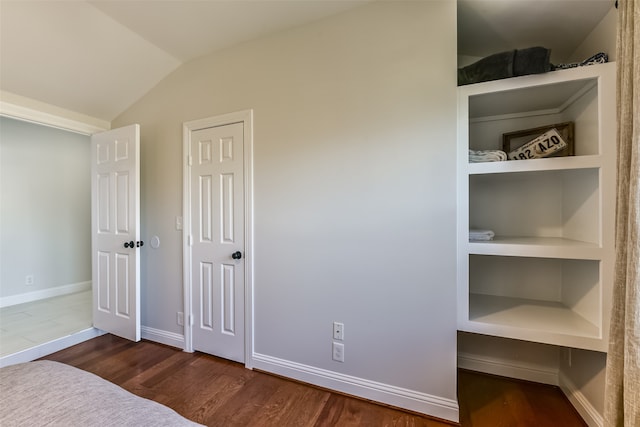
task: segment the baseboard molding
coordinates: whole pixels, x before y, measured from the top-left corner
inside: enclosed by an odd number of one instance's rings
[[[443,419],[455,422],[459,421],[459,409],[457,401],[373,381],[343,374],[261,354],[252,354],[253,368],[272,373],[351,395]]]
[[[512,360],[494,358],[467,353],[458,352],[458,367],[464,369],[496,375],[536,382],[552,385],[559,386],[559,373],[557,368],[543,367],[537,365],[522,363]]]
[[[90,290],[92,286],[92,281],[86,281],[84,282],[74,283],[51,288],[43,289],[16,295],[8,296],[0,298],[0,308],[2,308],[24,303],[40,300],[53,297],[60,296],[83,291]]]
[[[45,356],[104,334],[107,332],[91,327],[87,329],[25,350],[9,355],[0,358],[0,367],[21,363],[28,362]],[[148,340],[175,347],[182,349],[184,348],[184,339],[183,335],[173,333],[144,326],[141,326],[141,337]]]
[[[185,343],[184,335],[170,332],[153,328],[146,326],[141,326],[141,337],[144,339],[178,348],[180,349],[184,349]]]
[[[567,376],[560,373],[559,378],[559,385],[561,389],[589,427],[602,427],[604,423],[603,416],[598,412],[584,395]]]
[[[0,367],[2,367],[27,362],[43,357],[61,350],[88,340],[106,333],[96,328],[91,327],[82,331],[42,344],[36,346],[16,353],[1,357],[0,360]]]

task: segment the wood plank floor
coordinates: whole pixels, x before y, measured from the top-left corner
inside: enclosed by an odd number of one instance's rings
[[[209,426],[407,426],[444,427],[452,424],[332,392],[256,371],[245,369],[242,365],[200,353],[189,354],[174,348],[147,341],[133,343],[111,335],[104,335],[43,358],[65,363],[96,374],[138,395],[167,405],[186,417]],[[461,423],[463,427],[554,426],[586,426],[558,388],[549,386],[497,377],[460,370],[459,375],[459,396]]]

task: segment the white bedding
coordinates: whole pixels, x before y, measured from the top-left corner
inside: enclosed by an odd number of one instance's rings
[[[171,426],[199,426],[166,406],[135,395],[114,384],[88,372],[61,363],[50,361],[36,361],[0,368],[0,423],[1,427],[20,426]]]

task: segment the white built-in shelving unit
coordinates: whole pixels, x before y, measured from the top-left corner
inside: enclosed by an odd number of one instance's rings
[[[611,63],[462,86],[458,90],[458,330],[569,347],[606,351],[614,257],[614,241],[616,137],[615,64]],[[574,156],[498,162],[468,163],[468,150],[502,150],[502,134],[569,121],[575,122]],[[484,242],[469,242],[469,228],[494,230],[495,240]]]

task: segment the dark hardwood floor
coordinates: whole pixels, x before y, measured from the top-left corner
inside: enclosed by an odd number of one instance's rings
[[[147,341],[133,343],[111,335],[104,335],[43,358],[65,363],[96,374],[138,395],[167,405],[186,417],[209,426],[418,426],[435,427],[450,426],[450,423],[376,404],[263,373],[246,369],[242,365],[200,353],[189,354],[174,348]],[[492,376],[461,370],[459,374],[459,396],[461,425],[465,427],[554,426],[570,427],[586,425],[558,388],[549,386]]]

